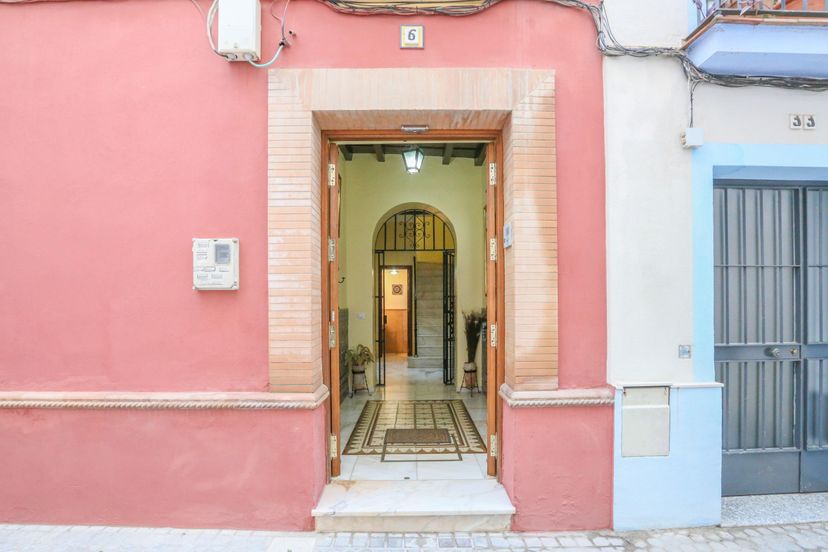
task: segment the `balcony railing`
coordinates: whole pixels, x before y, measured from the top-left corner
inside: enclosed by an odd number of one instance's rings
[[[828,17],[828,0],[694,0],[697,9],[698,21],[700,23],[715,15],[756,16],[801,17]]]

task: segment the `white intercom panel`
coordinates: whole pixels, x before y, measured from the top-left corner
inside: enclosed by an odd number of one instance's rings
[[[193,238],[193,289],[200,290],[239,290],[239,240],[235,238]]]

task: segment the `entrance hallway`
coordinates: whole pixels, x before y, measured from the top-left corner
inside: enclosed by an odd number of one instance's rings
[[[374,401],[461,399],[480,436],[485,439],[487,433],[486,418],[486,396],[476,391],[472,394],[465,389],[458,393],[454,385],[444,385],[442,379],[442,368],[408,368],[407,356],[403,355],[388,355],[386,367],[386,385],[373,388],[371,396],[367,391],[356,392],[353,397],[346,397],[341,406],[341,434],[343,450],[347,450],[347,445],[357,422],[367,402]],[[428,461],[433,458],[450,458],[450,455],[417,454],[397,457],[411,460],[399,462],[380,462],[380,455],[364,455],[342,454],[341,474],[337,480],[427,480],[486,479],[486,453],[462,453],[462,461]]]

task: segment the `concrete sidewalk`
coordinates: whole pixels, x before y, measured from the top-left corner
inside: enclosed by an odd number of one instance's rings
[[[828,550],[828,522],[805,524],[727,528],[709,528],[617,533],[609,531],[568,533],[449,533],[445,534],[291,533],[249,531],[72,526],[0,525],[0,552],[305,552],[390,552],[417,551],[448,552],[482,550],[508,552],[549,550],[554,551],[619,551],[626,550],[681,551],[736,550],[775,551]]]

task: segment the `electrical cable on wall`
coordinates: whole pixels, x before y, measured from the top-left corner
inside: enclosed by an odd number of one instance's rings
[[[704,83],[731,88],[754,86],[821,92],[828,90],[828,79],[821,78],[768,76],[754,76],[710,73],[697,66],[682,48],[662,47],[626,47],[613,35],[603,0],[593,4],[584,0],[538,0],[540,1],[583,10],[589,13],[593,20],[597,36],[597,47],[603,55],[611,57],[627,56],[644,58],[658,56],[678,59],[691,85]],[[391,14],[395,15],[436,14],[452,16],[467,16],[475,14],[496,4],[502,0],[429,0],[409,2],[391,2],[379,0],[317,0],[340,12],[359,15]],[[244,57],[254,67],[268,67],[276,61],[285,47],[290,45],[285,33],[285,18],[289,1],[287,0],[281,19],[273,13],[271,3],[270,14],[280,22],[281,38],[273,58],[265,63],[257,63],[248,55]],[[215,42],[212,33],[212,25],[217,10],[218,0],[214,0],[207,14],[207,33],[211,48],[216,52]],[[0,0],[0,4],[18,4],[54,1],[73,1],[69,0]],[[697,7],[701,7],[700,0],[692,0]],[[196,0],[191,0],[201,12]],[[696,87],[691,86],[691,96]]]
[[[278,47],[273,57],[268,62],[262,63],[256,63],[248,53],[245,58],[248,62],[251,65],[258,68],[266,68],[272,65],[279,57],[285,47],[290,45],[285,34],[285,26],[286,16],[290,0],[286,0],[285,6],[281,17],[276,16],[273,12],[273,6],[276,0],[271,1],[270,14],[280,22],[280,26],[281,38],[279,42]]]
[[[679,48],[661,47],[627,47],[620,43],[613,34],[606,12],[603,0],[593,4],[582,0],[538,0],[586,11],[591,15],[597,34],[597,46],[603,55],[614,57],[622,56],[641,57],[650,57],[657,56],[675,58],[680,62],[687,77],[692,83],[705,83],[726,87],[736,87],[757,86],[814,91],[828,91],[828,79],[820,78],[730,75],[709,73],[695,65],[684,50]],[[472,15],[490,7],[501,0],[471,0],[408,2],[386,2],[375,0],[318,0],[344,13],[370,15],[375,14],[396,14],[400,15],[423,14],[439,14],[453,16],[465,16]],[[696,5],[700,7],[699,0],[693,0]]]

